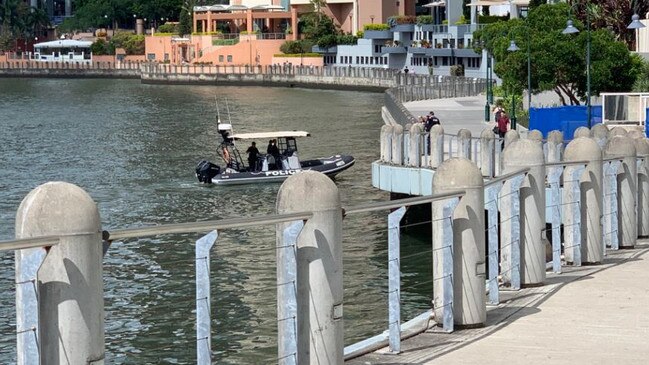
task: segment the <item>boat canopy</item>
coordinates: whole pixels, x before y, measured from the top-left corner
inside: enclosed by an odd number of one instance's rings
[[[249,133],[245,133],[235,134],[229,137],[236,140],[245,139],[271,139],[276,138],[299,137],[306,137],[310,136],[310,133],[303,131],[278,131],[276,132],[269,132]]]

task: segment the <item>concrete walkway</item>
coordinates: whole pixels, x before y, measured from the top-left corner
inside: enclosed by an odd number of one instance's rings
[[[564,267],[564,274],[549,274],[544,286],[524,289],[514,292],[502,292],[503,303],[495,307],[489,307],[486,326],[480,329],[457,331],[451,334],[440,333],[435,327],[402,343],[403,352],[398,355],[386,355],[379,352],[349,361],[353,364],[496,364],[645,364],[649,362],[649,241],[643,240],[632,250],[609,251],[602,265],[578,267]]]
[[[484,120],[484,113],[486,100],[484,95],[482,96],[457,98],[449,99],[438,99],[418,101],[404,103],[404,106],[416,117],[427,114],[432,110],[440,120],[445,133],[456,135],[459,130],[463,128],[470,130],[473,137],[479,137],[483,130],[491,125],[492,129],[496,122],[486,123]],[[493,119],[493,114],[490,114],[490,118]]]

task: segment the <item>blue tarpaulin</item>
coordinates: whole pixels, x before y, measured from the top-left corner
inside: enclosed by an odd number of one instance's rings
[[[568,140],[572,138],[576,129],[582,126],[587,126],[587,106],[559,106],[561,107],[538,108],[530,108],[530,117],[529,130],[539,130],[546,139],[549,132],[555,130],[563,131],[564,139]],[[591,126],[602,122],[602,109],[601,105],[593,105],[591,108]]]

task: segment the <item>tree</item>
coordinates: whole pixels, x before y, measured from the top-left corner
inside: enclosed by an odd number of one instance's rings
[[[317,15],[318,23],[322,18],[322,8],[327,7],[326,0],[310,0],[310,2],[313,7],[314,11]]]
[[[649,62],[644,61],[640,72],[633,86],[633,92],[649,92]]]
[[[180,11],[179,18],[178,31],[180,35],[192,34],[193,27],[192,23],[193,19],[192,12],[193,14],[194,0],[185,0],[184,4]]]
[[[539,6],[547,3],[547,0],[530,0],[530,1],[528,6],[530,10],[535,8]]]
[[[569,6],[565,4],[549,5],[545,4],[531,10],[527,20],[517,19],[491,24],[474,34],[475,49],[480,52],[483,46],[494,56],[496,63],[494,70],[503,81],[504,88],[520,94],[527,86],[527,43],[529,37],[531,53],[531,84],[532,92],[551,90],[557,93],[564,105],[569,103],[577,105],[585,98],[587,86],[586,69],[586,52],[587,32],[583,31],[576,35],[565,35],[561,33],[565,27],[569,14]],[[630,90],[641,68],[637,57],[632,57],[625,44],[615,40],[615,36],[608,30],[599,29],[591,32],[591,94],[596,95],[604,91],[626,91]],[[516,41],[521,51],[511,52],[506,51],[512,38]],[[575,27],[584,30],[583,24],[579,20],[575,20]]]

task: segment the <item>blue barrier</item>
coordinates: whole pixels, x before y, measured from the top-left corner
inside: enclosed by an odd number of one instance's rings
[[[645,136],[649,136],[649,108],[647,108],[645,113],[647,120],[645,122]]]
[[[530,117],[529,130],[539,130],[546,139],[549,131],[558,130],[562,131],[565,139],[572,139],[575,130],[582,126],[587,126],[587,106],[559,106],[561,107],[538,108],[530,108]],[[593,105],[591,108],[591,126],[602,122],[602,109],[601,105]]]

